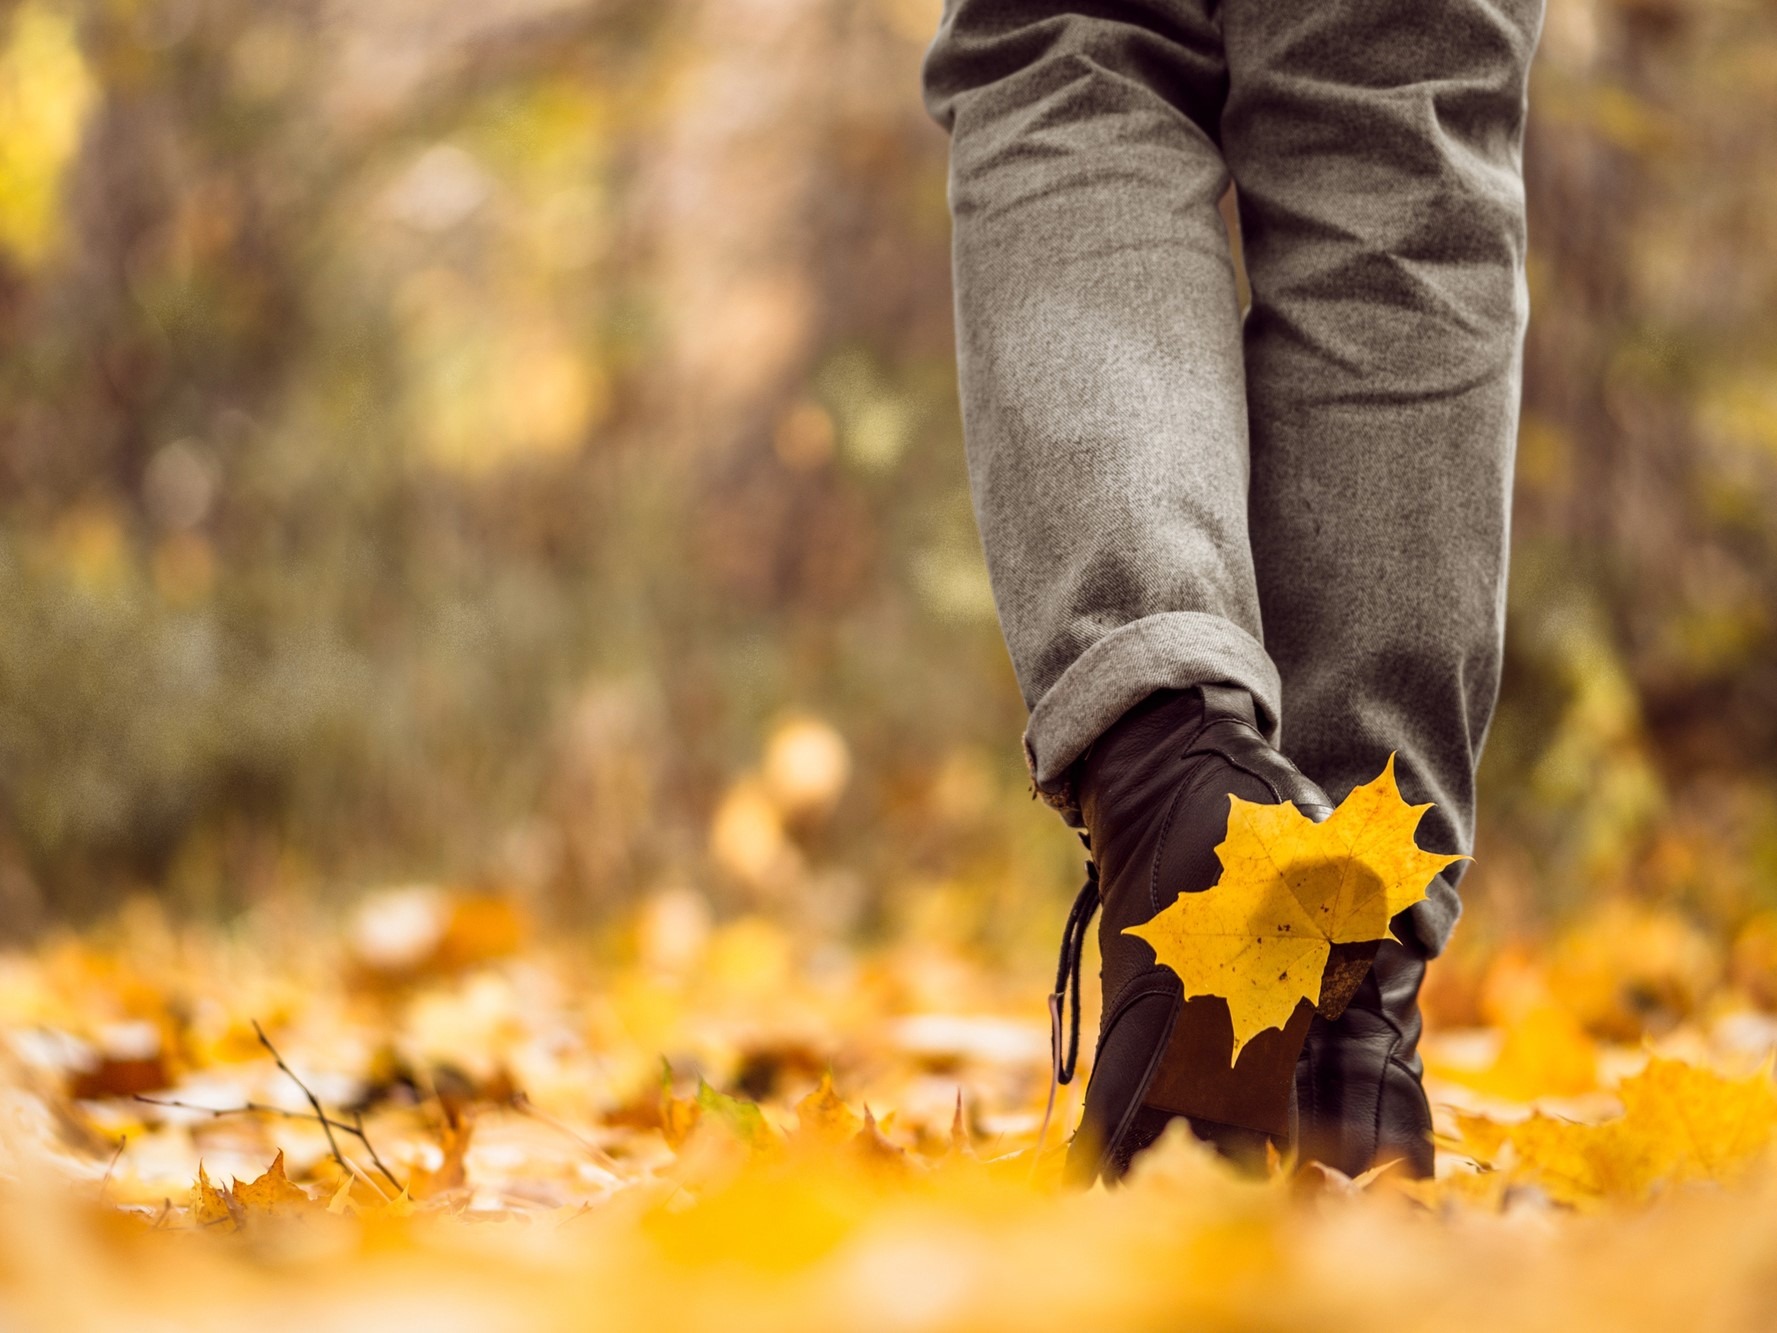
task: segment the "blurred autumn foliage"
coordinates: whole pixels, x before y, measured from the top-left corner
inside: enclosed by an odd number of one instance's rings
[[[287,890],[326,894],[409,877],[482,886],[570,920],[687,889],[836,934],[914,925],[992,949],[1047,938],[1077,859],[1069,837],[1026,793],[1017,740],[1024,714],[1000,645],[968,504],[953,389],[943,137],[918,106],[916,64],[937,17],[933,1],[508,0],[507,4],[22,0],[0,15],[0,912],[13,931],[152,889],[185,908],[230,910]],[[1488,764],[1471,930],[1508,936],[1604,898],[1737,930],[1777,899],[1777,250],[1777,12],[1723,0],[1553,0],[1534,87],[1530,146],[1534,303],[1520,467],[1508,680]]]

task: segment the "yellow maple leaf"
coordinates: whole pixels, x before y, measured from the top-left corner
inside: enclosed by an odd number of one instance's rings
[[[1478,1159],[1504,1164],[1512,1179],[1534,1184],[1561,1202],[1586,1206],[1606,1201],[1643,1202],[1664,1188],[1696,1180],[1730,1181],[1769,1151],[1777,1137],[1777,1086],[1772,1082],[1770,1065],[1745,1078],[1731,1078],[1680,1061],[1656,1058],[1616,1090],[1625,1110],[1621,1116],[1594,1125],[1537,1114],[1507,1125],[1476,1115],[1458,1115],[1464,1148]]]
[[[1463,856],[1429,853],[1416,846],[1413,834],[1429,805],[1408,806],[1400,796],[1391,755],[1378,779],[1354,789],[1325,821],[1317,824],[1288,803],[1263,805],[1231,795],[1226,836],[1216,850],[1224,872],[1208,891],[1184,893],[1148,922],[1125,930],[1151,944],[1159,961],[1180,975],[1186,997],[1213,995],[1227,1000],[1233,1027],[1232,1061],[1258,1032],[1285,1025],[1301,1000],[1318,1003],[1331,945],[1389,939],[1392,917],[1423,898],[1433,876]]]
[[[1762,1068],[1743,1078],[1731,1078],[1675,1060],[1654,1059],[1641,1073],[1623,1082],[1618,1091],[1625,1108],[1625,1119],[1651,1128],[1666,1142],[1670,1179],[1728,1179],[1765,1152],[1777,1136],[1777,1086],[1772,1083],[1772,1062],[1768,1057]]]
[[[796,1136],[798,1140],[829,1146],[849,1142],[858,1134],[863,1122],[838,1095],[833,1086],[831,1072],[823,1074],[820,1086],[799,1101],[796,1108],[798,1121]]]

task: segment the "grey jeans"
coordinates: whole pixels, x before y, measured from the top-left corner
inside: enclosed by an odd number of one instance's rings
[[[1418,836],[1432,850],[1471,849],[1475,772],[1499,685],[1510,494],[1527,304],[1521,150],[1528,68],[1540,26],[1542,0],[950,0],[922,72],[927,107],[950,132],[959,372],[971,485],[1004,634],[1030,711],[1025,749],[1036,784],[1066,810],[1068,768],[1103,730],[1153,690],[1217,681],[1247,688],[1274,743],[1336,798],[1377,775],[1392,750],[1406,799],[1435,802]],[[1459,910],[1454,875],[1413,912],[1414,941],[1428,954],[1444,946]],[[1252,301],[1243,321],[1219,200],[1233,179]]]

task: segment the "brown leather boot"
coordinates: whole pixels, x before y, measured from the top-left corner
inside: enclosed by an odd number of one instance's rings
[[[1315,1160],[1354,1176],[1382,1163],[1395,1162],[1396,1170],[1413,1177],[1429,1177],[1435,1168],[1431,1114],[1421,1081],[1423,1067],[1416,1048],[1423,1027],[1416,1000],[1427,964],[1393,941],[1382,942],[1370,971],[1336,1021],[1317,1015],[1312,1022],[1294,1077],[1300,1121],[1299,1151],[1303,1160]]]
[[[1058,1082],[1070,1081],[1078,1045],[1080,952],[1091,913],[1100,902],[1103,1005],[1099,1040],[1081,1126],[1069,1150],[1068,1175],[1079,1183],[1122,1176],[1134,1155],[1153,1142],[1171,1119],[1183,1116],[1195,1132],[1232,1159],[1262,1170],[1268,1143],[1286,1152],[1295,1139],[1297,1063],[1316,1010],[1304,1000],[1287,1024],[1249,1041],[1231,1067],[1232,1025],[1224,999],[1208,996],[1185,1000],[1177,973],[1159,963],[1147,942],[1122,932],[1153,917],[1183,892],[1206,891],[1222,874],[1215,850],[1225,836],[1231,794],[1256,803],[1293,802],[1303,814],[1320,821],[1331,813],[1331,801],[1260,735],[1249,694],[1229,686],[1158,692],[1132,710],[1095,742],[1076,769],[1075,784],[1092,859],[1088,879],[1067,928],[1055,997],[1051,998]],[[1364,976],[1377,945],[1336,945],[1323,982],[1322,1013],[1334,1020]],[[1328,1028],[1322,1079],[1304,1085],[1315,1097],[1317,1133],[1348,1080],[1338,1057],[1339,1037]],[[1074,989],[1072,1044],[1064,1055],[1060,1034],[1062,998],[1070,981]]]

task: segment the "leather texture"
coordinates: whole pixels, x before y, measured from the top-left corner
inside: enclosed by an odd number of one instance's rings
[[[1203,1138],[1250,1142],[1255,1134],[1288,1139],[1291,1085],[1297,1050],[1310,1026],[1306,1007],[1269,1053],[1260,1045],[1229,1074],[1227,1043],[1209,1035],[1226,1031],[1225,1007],[1219,1025],[1186,1020],[1191,1042],[1171,1041],[1185,1005],[1177,975],[1158,963],[1150,945],[1123,930],[1151,919],[1180,893],[1206,891],[1222,872],[1215,850],[1225,836],[1230,794],[1261,803],[1293,802],[1311,818],[1325,818],[1332,808],[1325,794],[1265,741],[1258,728],[1251,699],[1243,690],[1211,685],[1187,691],[1160,691],[1139,704],[1096,742],[1083,758],[1078,781],[1082,813],[1098,874],[1103,911],[1099,931],[1103,1004],[1099,1039],[1081,1127],[1069,1151],[1069,1176],[1080,1182],[1120,1175],[1132,1154],[1135,1123],[1152,1128],[1155,1116],[1141,1113],[1165,1057],[1163,1084],[1175,1090],[1167,1105],[1149,1110],[1187,1115]],[[1271,1087],[1242,1089],[1240,1077],[1262,1064]],[[1182,1105],[1176,1090],[1196,1085],[1206,1092],[1201,1105]],[[1197,1016],[1219,1000],[1192,1000]]]
[[[1416,1050],[1422,1029],[1417,1000],[1426,965],[1398,943],[1384,941],[1367,976],[1337,1021],[1315,1016],[1296,1069],[1296,1096],[1300,1126],[1300,1154],[1354,1176],[1391,1160],[1399,1163],[1395,1169],[1414,1177],[1430,1177],[1434,1164],[1431,1115],[1421,1082],[1422,1063]]]

